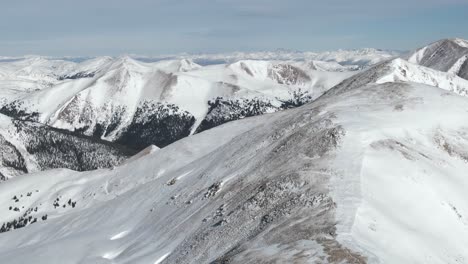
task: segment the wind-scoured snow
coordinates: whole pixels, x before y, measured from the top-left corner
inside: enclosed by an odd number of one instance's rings
[[[350,78],[345,80],[329,91],[329,94],[333,94],[344,89],[350,89],[371,83],[407,82],[411,82],[429,85],[441,88],[464,96],[468,96],[468,80],[463,79],[452,73],[448,73],[431,69],[423,66],[410,63],[402,59],[396,59],[382,63]]]
[[[468,41],[463,39],[457,38],[456,37],[453,41],[458,45],[461,47],[466,48],[468,48]]]
[[[391,66],[394,70],[389,75],[382,77],[375,82],[377,83],[394,82],[398,81],[413,82],[430,85],[454,92],[461,95],[468,96],[468,81],[459,77],[454,74],[435,71],[429,68],[411,64],[401,59],[396,59],[391,62]]]
[[[393,59],[393,53],[371,49],[313,54],[284,51],[272,53],[236,54],[215,65],[198,64],[199,58],[213,59],[214,54],[165,60],[102,57],[81,62],[33,57],[0,60],[0,112],[10,116],[0,115],[0,178],[9,180],[0,183],[0,257],[8,263],[68,264],[85,263],[413,263],[468,263],[468,202],[466,198],[468,162],[468,82],[464,76],[466,66],[464,41],[451,38],[434,43],[403,59]],[[140,152],[122,148],[119,144],[136,147]],[[262,56],[272,56],[267,60],[258,60]]]
[[[413,63],[441,71],[453,73],[463,78],[468,80],[468,62],[465,60],[468,55],[468,41],[461,39],[445,39],[433,43],[416,51],[409,55],[409,61]]]
[[[465,263],[468,259],[465,246],[468,242],[468,204],[465,198],[467,165],[468,129],[465,122],[468,111],[468,99],[442,89],[418,84],[397,82],[362,86],[343,90],[334,97],[324,97],[298,108],[229,123],[182,140],[156,151],[145,151],[136,159],[113,169],[79,173],[66,170],[55,170],[17,178],[0,185],[1,221],[10,222],[24,214],[29,208],[38,209],[27,214],[38,219],[35,223],[0,234],[0,254],[11,263],[122,263],[257,263],[261,262],[400,263]],[[20,211],[8,210],[9,206],[18,207]]]

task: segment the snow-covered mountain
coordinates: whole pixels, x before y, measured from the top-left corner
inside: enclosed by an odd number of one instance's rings
[[[0,258],[10,263],[156,263],[468,263],[468,204],[465,193],[468,186],[468,81],[463,75],[466,40],[452,39],[437,42],[407,57],[393,58],[399,54],[376,50],[344,51],[318,54],[283,51],[274,53],[236,54],[215,65],[198,64],[203,58],[186,56],[162,60],[153,58],[103,57],[81,61],[40,57],[0,58],[0,113],[0,150],[0,177],[10,179],[0,183]]]
[[[356,51],[343,51],[308,54],[284,51],[274,54],[282,54],[278,58],[290,60],[241,60],[232,63],[202,66],[189,59],[180,57],[176,60],[162,60],[155,62],[143,62],[127,56],[117,58],[101,57],[79,62],[40,57],[31,57],[0,62],[0,112],[17,119],[36,121],[56,128],[63,129],[128,146],[133,149],[141,150],[152,144],[163,147],[182,138],[231,121],[299,106],[315,99],[340,82],[346,86],[351,81],[357,86],[369,83],[378,83],[399,81],[423,83],[466,95],[468,90],[467,81],[459,77],[453,72],[442,72],[422,66],[425,60],[416,55],[410,56],[411,63],[402,59],[383,60],[391,58],[398,54],[377,50],[368,49]],[[448,61],[459,53],[454,51],[441,54],[436,58],[441,61]],[[463,49],[462,40],[445,40],[437,43],[451,43]],[[274,58],[273,53],[268,56],[254,53],[246,57],[261,58]],[[366,70],[354,71],[362,65],[372,65],[378,62],[377,66]],[[292,56],[302,54],[302,59]],[[239,57],[226,56],[228,60]],[[433,48],[423,48],[427,51]],[[307,60],[311,58],[321,60]]]
[[[29,57],[0,61],[0,95],[1,99],[8,101],[10,97],[24,96],[25,93],[40,90],[54,86],[67,79],[74,79],[82,77],[91,77],[102,68],[113,59],[109,57],[102,57],[88,60],[84,62],[80,63],[64,60],[53,59],[37,56],[27,56]]]
[[[133,57],[146,61],[150,61],[182,59],[189,59],[203,65],[220,64],[228,64],[243,60],[294,61],[315,61],[334,62],[351,69],[365,68],[386,60],[402,55],[404,53],[399,51],[384,50],[369,48],[363,49],[329,51],[325,52],[305,52],[280,49],[275,51],[255,52],[238,52],[211,54],[184,54],[166,55],[155,57],[140,56],[136,55]]]
[[[228,123],[176,142],[160,150],[146,150],[130,161],[114,169],[79,173],[68,170],[53,170],[11,180],[0,185],[0,222],[4,223],[0,237],[0,255],[10,263],[217,263],[422,263],[465,263],[468,259],[466,248],[468,241],[468,205],[466,197],[468,161],[467,98],[439,88],[412,83],[393,82],[345,88],[332,97],[324,97],[298,108]]]
[[[356,73],[336,63],[313,61],[257,61],[249,60],[203,67],[189,60],[173,60],[150,63],[141,62],[128,57],[113,59],[105,57],[77,63],[62,61],[61,68],[54,64],[61,64],[55,61],[47,68],[41,63],[39,68],[33,70],[28,67],[28,72],[41,72],[40,78],[32,80],[33,89],[1,89],[0,94],[3,99],[2,113],[22,119],[31,119],[54,127],[78,132],[140,149],[152,144],[163,147],[181,138],[225,122],[250,116],[278,111],[316,98],[324,92],[341,81]],[[15,61],[12,73],[6,74],[4,80],[8,82],[15,78],[22,78],[26,70],[20,66],[28,63]],[[47,85],[41,86],[34,83],[47,81]],[[59,69],[56,73],[53,68]]]
[[[77,135],[64,131],[59,130],[40,124],[27,121],[13,120],[6,116],[0,114],[0,181],[8,179],[22,174],[31,173],[56,168],[67,168],[79,171],[91,170],[101,168],[107,168],[115,166],[136,153],[135,151],[111,143]]]
[[[8,58],[0,61],[0,112],[18,119],[37,121],[47,125],[122,144],[140,150],[152,144],[162,147],[182,138],[230,121],[299,106],[316,98],[330,88],[364,68],[398,55],[398,52],[369,49],[318,53],[280,50],[272,52],[190,55],[186,54],[160,57],[134,57],[139,60],[126,56],[117,58],[101,57],[86,60],[76,59],[27,56],[22,58]],[[210,66],[201,66],[193,61],[204,62]]]
[[[408,58],[409,62],[432,68],[436,70],[452,73],[468,80],[468,41],[466,40],[456,38],[454,39],[449,39],[441,40],[419,49],[413,53]]]
[[[438,87],[464,96],[468,96],[468,80],[461,78],[455,74],[435,70],[419,65],[414,64],[399,58],[398,58],[377,65],[363,72],[349,78],[336,86],[327,93],[330,94],[334,94],[344,89],[352,89],[371,83],[406,82],[413,82]]]

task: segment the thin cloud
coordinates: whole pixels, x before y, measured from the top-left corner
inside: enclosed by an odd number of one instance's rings
[[[33,52],[48,55],[96,54],[101,53],[111,55],[126,51],[134,53],[159,53],[221,50],[282,48],[308,50],[319,50],[335,48],[350,48],[367,47],[409,49],[416,43],[422,43],[443,34],[436,34],[431,29],[435,28],[449,37],[456,36],[468,38],[468,28],[460,26],[468,24],[468,0],[385,0],[329,0],[325,1],[309,0],[159,0],[98,0],[82,0],[79,4],[71,0],[44,0],[38,1],[16,0],[1,2],[0,7],[3,12],[0,18],[0,42],[2,55],[21,54]],[[361,36],[357,38],[340,38],[328,44],[324,43],[331,36]]]

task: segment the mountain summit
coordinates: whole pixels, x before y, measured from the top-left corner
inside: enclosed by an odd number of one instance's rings
[[[447,39],[441,40],[419,49],[411,55],[409,57],[409,62],[432,68],[436,70],[453,73],[463,78],[468,80],[468,41],[466,40],[456,38],[454,39]]]

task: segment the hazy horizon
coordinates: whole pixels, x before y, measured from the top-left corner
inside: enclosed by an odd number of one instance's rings
[[[444,38],[468,38],[468,28],[461,26],[468,24],[468,0],[450,0],[378,1],[364,0],[351,3],[345,0],[333,0],[325,2],[301,0],[284,1],[250,0],[184,0],[180,1],[158,0],[138,0],[130,2],[121,0],[81,1],[79,5],[74,5],[69,1],[50,0],[38,1],[23,0],[0,4],[4,13],[0,18],[0,23],[5,26],[0,27],[0,56],[19,56],[31,54],[46,56],[115,56],[127,54],[154,56],[181,54],[271,51],[281,48],[291,50],[320,52],[341,49],[374,48],[388,50],[410,50]]]
[[[349,49],[341,48],[326,50],[296,50],[284,48],[279,48],[268,50],[254,50],[250,51],[236,50],[220,52],[183,52],[162,54],[153,54],[153,55],[133,53],[124,53],[108,55],[107,54],[97,55],[58,55],[36,54],[29,54],[7,55],[0,54],[0,58],[9,59],[35,57],[41,57],[55,59],[65,58],[75,59],[81,59],[101,57],[110,57],[114,58],[125,57],[130,57],[136,59],[159,59],[181,57],[201,56],[232,55],[239,53],[248,55],[253,54],[259,55],[263,53],[279,53],[283,52],[288,54],[297,53],[301,54],[304,53],[315,53],[319,54],[328,52],[349,51],[359,51],[367,49],[373,49],[385,52],[396,52],[402,53],[411,52],[412,50],[381,49],[372,47],[364,47],[360,48],[351,48]]]

